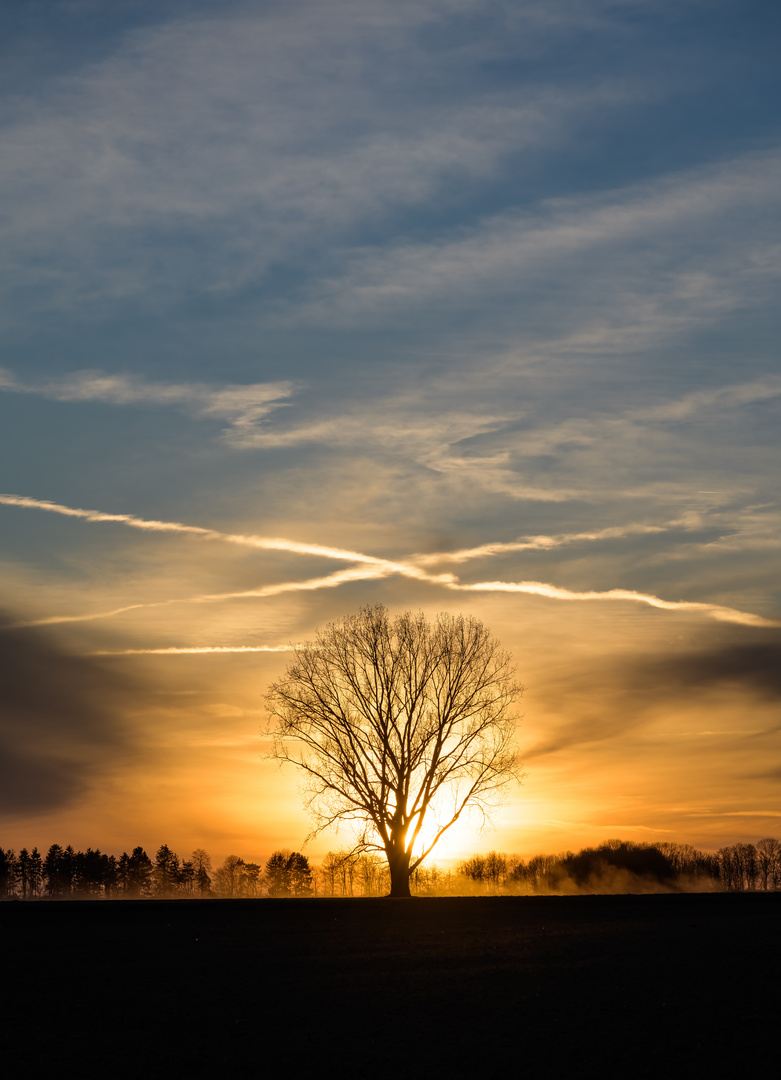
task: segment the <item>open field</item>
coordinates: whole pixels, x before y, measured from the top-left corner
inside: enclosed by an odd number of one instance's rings
[[[761,1067],[774,1071],[779,1054],[777,1001],[781,955],[781,894],[680,895],[387,900],[258,900],[238,901],[10,902],[0,905],[3,963],[0,1023],[0,1060],[7,1075],[38,1075],[65,1064],[78,1075],[266,1075],[273,1071],[326,1075],[332,1070],[357,1076],[490,1075],[495,1071],[546,1076],[645,1076],[746,1074]]]

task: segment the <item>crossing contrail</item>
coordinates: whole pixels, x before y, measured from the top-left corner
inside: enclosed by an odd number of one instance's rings
[[[453,591],[527,594],[571,602],[597,601],[638,603],[663,610],[698,613],[713,619],[747,626],[778,628],[781,622],[726,606],[704,602],[666,600],[652,594],[624,589],[576,591],[537,581],[488,581],[464,584],[453,573],[431,574],[423,566],[441,561],[461,562],[510,551],[554,548],[566,543],[664,531],[682,522],[671,522],[664,526],[631,525],[610,528],[596,532],[533,537],[509,543],[491,543],[450,553],[415,555],[406,560],[390,560],[349,549],[249,534],[236,534],[184,523],[146,519],[129,514],[115,514],[73,507],[25,496],[0,494],[0,504],[44,511],[96,523],[114,523],[145,531],[185,534],[202,539],[246,546],[254,549],[284,551],[352,563],[352,566],[321,577],[271,584],[248,590],[207,594],[134,604],[90,614],[51,616],[16,625],[37,626],[108,618],[139,609],[167,606],[179,603],[209,603],[235,599],[272,597],[286,593],[337,587],[347,582],[375,580],[396,574]]]
[[[9,494],[0,494],[0,504],[40,510],[95,523],[114,523],[149,532],[186,534],[205,540],[219,541],[264,550],[288,551],[292,553],[318,556],[330,559],[388,568],[390,572],[425,580],[446,580],[450,575],[431,575],[409,563],[393,562],[382,558],[351,550],[317,544],[304,543],[284,538],[228,533],[208,528],[182,523],[141,518],[131,514],[113,514],[95,510],[71,507],[53,502]]]

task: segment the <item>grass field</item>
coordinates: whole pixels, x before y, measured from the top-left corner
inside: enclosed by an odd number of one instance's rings
[[[0,904],[3,961],[0,1065],[7,1076],[44,1076],[60,1070],[80,1076],[264,1076],[269,1075],[430,1076],[742,1076],[761,1069],[772,1076],[780,1058],[778,1007],[781,952],[781,894],[697,895],[317,900],[38,902]]]

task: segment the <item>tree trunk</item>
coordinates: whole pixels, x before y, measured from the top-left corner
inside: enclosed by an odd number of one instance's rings
[[[409,882],[410,874],[409,867],[411,854],[402,849],[395,852],[388,852],[388,858],[391,886],[389,897],[394,898],[411,898]]]

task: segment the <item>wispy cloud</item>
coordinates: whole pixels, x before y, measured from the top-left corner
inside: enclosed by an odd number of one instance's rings
[[[757,291],[767,291],[779,277],[776,254],[780,236],[767,217],[778,204],[781,179],[781,153],[778,149],[664,177],[654,182],[576,199],[556,199],[538,205],[534,211],[505,211],[467,229],[378,251],[370,248],[354,251],[339,277],[319,282],[306,305],[296,304],[290,316],[325,323],[398,318],[401,310],[409,320],[417,309],[428,314],[432,305],[462,303],[470,309],[492,298],[491,313],[501,296],[541,300],[540,312],[549,325],[549,302],[565,288],[569,302],[555,325],[570,324],[555,337],[556,348],[574,351],[604,350],[612,334],[615,348],[646,347],[650,340],[713,320],[736,306],[754,302]],[[539,283],[557,278],[560,288],[539,298]],[[524,304],[521,310],[534,329],[537,318],[533,305]],[[638,242],[649,248],[640,268],[635,253]]]
[[[221,298],[268,274],[275,266],[323,263],[323,247],[353,246],[356,229],[390,221],[395,213],[451,189],[454,176],[469,184],[501,173],[509,153],[560,145],[589,110],[623,110],[636,92],[624,79],[611,86],[595,78],[571,89],[548,82],[480,86],[480,65],[503,57],[502,36],[466,34],[458,26],[470,9],[485,10],[473,3],[367,3],[308,3],[250,13],[246,7],[164,22],[126,35],[107,56],[23,100],[3,134],[8,153],[0,168],[9,215],[3,264],[10,283],[39,287],[38,302],[59,307],[89,307],[140,296],[150,305],[198,290]],[[508,27],[524,52],[533,54],[558,28],[582,21],[571,4],[565,21],[530,14],[541,9],[537,4],[507,21],[498,7],[491,17]],[[439,63],[459,70],[445,95],[432,75],[431,50],[420,30],[449,24],[455,35],[443,34],[436,49]],[[69,251],[67,268],[43,252]]]
[[[53,401],[78,403],[93,402],[116,406],[175,407],[198,417],[229,421],[229,427],[222,432],[225,439],[231,445],[244,445],[257,431],[260,421],[275,409],[286,404],[298,386],[292,381],[238,385],[211,385],[203,383],[169,383],[148,381],[136,375],[108,374],[96,371],[79,371],[60,378],[33,383],[20,381],[9,371],[0,369],[0,390],[27,395],[36,395]]]
[[[714,387],[689,393],[679,398],[644,409],[631,410],[628,418],[642,422],[675,422],[686,419],[701,412],[718,412],[722,410],[759,402],[768,401],[781,396],[781,375],[770,374],[749,382]]]

